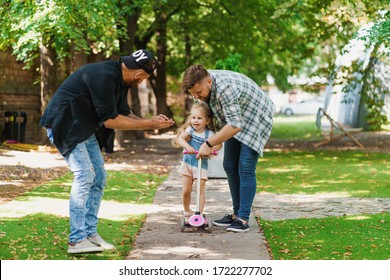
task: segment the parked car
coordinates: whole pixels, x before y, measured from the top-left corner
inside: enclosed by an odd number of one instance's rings
[[[294,103],[290,103],[281,107],[280,112],[283,114],[289,115],[300,114],[317,114],[319,108],[324,108],[324,99],[318,98],[314,98],[316,99],[311,99],[300,101],[302,102]]]

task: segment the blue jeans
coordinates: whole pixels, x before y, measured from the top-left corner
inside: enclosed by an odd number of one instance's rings
[[[251,211],[252,205],[256,192],[256,165],[258,161],[259,155],[258,153],[234,138],[231,138],[224,143],[224,155],[223,166],[228,178],[229,186],[233,204],[233,214],[243,220],[248,221]]]
[[[97,141],[94,134],[86,140],[78,144],[70,154],[64,157],[74,177],[70,194],[69,210],[70,218],[70,228],[69,243],[74,244],[85,239],[90,236],[97,235],[98,214],[103,194],[104,187],[106,183],[106,172],[104,168],[104,160]],[[53,139],[51,130],[47,128],[47,133],[51,143]]]

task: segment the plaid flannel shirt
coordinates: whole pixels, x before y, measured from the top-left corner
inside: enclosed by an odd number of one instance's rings
[[[273,117],[275,106],[271,100],[263,90],[251,79],[239,73],[225,70],[208,70],[212,79],[212,89],[209,104],[214,114],[218,128],[222,128],[225,124],[240,128],[242,130],[233,137],[257,152],[262,156],[264,147],[271,133],[273,121]]]

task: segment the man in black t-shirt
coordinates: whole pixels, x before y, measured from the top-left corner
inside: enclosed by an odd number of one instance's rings
[[[70,197],[70,229],[68,254],[83,253],[95,253],[115,249],[114,245],[103,240],[97,232],[98,213],[106,180],[106,173],[104,167],[104,162],[95,133],[100,128],[127,130],[143,130],[168,128],[174,124],[173,120],[163,115],[155,116],[149,119],[138,118],[130,114],[130,110],[125,97],[129,88],[137,85],[150,76],[156,68],[157,62],[154,56],[148,51],[142,49],[134,52],[128,56],[121,57],[120,61],[110,61],[88,64],[80,68],[69,76],[58,89],[49,103],[40,121],[40,125],[46,128],[49,139],[55,145],[66,161],[74,176]]]

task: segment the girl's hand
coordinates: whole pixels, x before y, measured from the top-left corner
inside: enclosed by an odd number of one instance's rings
[[[189,154],[195,154],[196,152],[196,150],[192,147],[190,146],[186,148],[185,149],[188,155]]]

